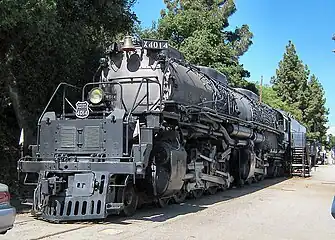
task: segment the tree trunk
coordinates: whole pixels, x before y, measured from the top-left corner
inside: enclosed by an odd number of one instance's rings
[[[24,101],[23,97],[19,95],[18,87],[17,89],[15,78],[12,73],[9,73],[9,74],[6,79],[6,86],[8,90],[10,99],[11,99],[11,103],[13,104],[13,108],[15,112],[16,117],[19,127],[24,130],[24,145],[23,143],[24,156],[28,151],[28,146],[34,143],[34,132],[29,123],[28,119],[29,115],[27,111],[21,106],[21,102]]]

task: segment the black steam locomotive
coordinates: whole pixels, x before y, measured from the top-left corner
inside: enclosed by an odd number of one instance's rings
[[[62,82],[57,88],[38,121],[38,131],[37,144],[31,147],[31,156],[26,156],[19,160],[18,166],[19,172],[39,174],[33,196],[32,212],[46,220],[57,221],[84,219],[101,219],[110,214],[132,215],[143,202],[154,202],[161,207],[171,200],[177,203],[184,201],[187,196],[198,198],[204,193],[215,194],[217,190],[248,184],[262,180],[266,177],[274,177],[295,173],[309,173],[309,162],[306,144],[306,128],[284,111],[274,109],[259,101],[259,97],[249,90],[229,87],[226,76],[209,67],[192,65],[186,62],[182,54],[168,45],[167,41],[146,39],[136,42],[129,36],[122,42],[112,44],[104,57],[93,81],[80,88],[79,97],[75,99],[77,87]],[[58,105],[52,105],[54,99]]]

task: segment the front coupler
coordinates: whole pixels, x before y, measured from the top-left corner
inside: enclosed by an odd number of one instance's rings
[[[86,163],[86,169],[78,166],[84,164],[79,162],[75,163],[57,163],[62,165],[65,164],[67,169],[60,167],[56,168],[54,161],[20,161],[20,168],[30,170],[26,172],[39,172],[39,178],[34,192],[32,208],[32,214],[46,220],[55,222],[79,220],[84,220],[105,219],[108,215],[120,213],[123,209],[123,204],[116,196],[119,189],[125,187],[128,182],[132,181],[135,168],[134,163],[124,162],[120,162]],[[99,170],[104,168],[105,171]],[[75,172],[74,168],[78,168]]]

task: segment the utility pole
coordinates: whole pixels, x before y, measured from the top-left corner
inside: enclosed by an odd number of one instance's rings
[[[335,41],[335,34],[333,34],[332,40]],[[335,49],[333,50],[331,51],[335,53]]]
[[[262,88],[263,80],[263,76],[261,76],[260,87],[260,102],[262,102]]]

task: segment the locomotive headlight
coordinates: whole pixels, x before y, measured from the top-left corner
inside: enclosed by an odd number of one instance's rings
[[[89,101],[94,104],[98,104],[102,101],[104,94],[103,90],[100,88],[95,88],[91,90],[89,94]]]

